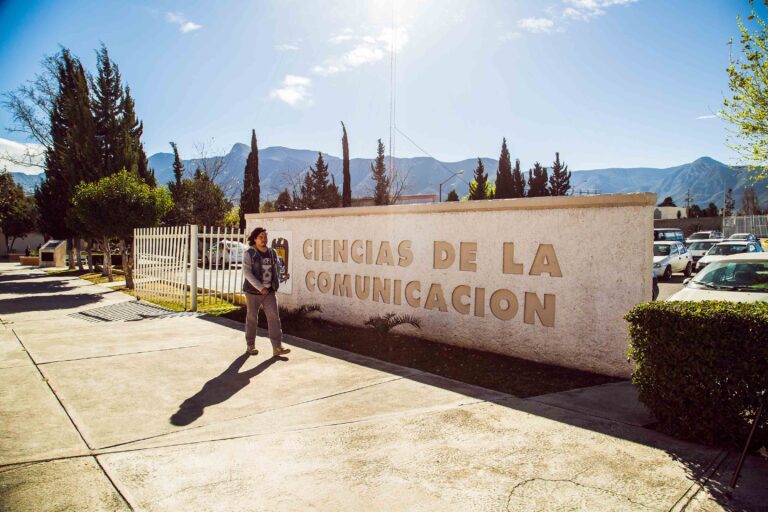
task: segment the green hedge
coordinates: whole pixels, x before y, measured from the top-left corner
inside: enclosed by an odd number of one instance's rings
[[[707,444],[742,445],[746,440],[759,403],[760,392],[768,387],[768,303],[736,303],[717,301],[699,302],[655,302],[639,304],[625,316],[629,323],[630,346],[628,354],[636,364],[633,381],[638,387],[640,400],[647,405],[659,422],[661,430],[680,437]],[[753,447],[768,445],[768,410],[764,412],[753,441]]]

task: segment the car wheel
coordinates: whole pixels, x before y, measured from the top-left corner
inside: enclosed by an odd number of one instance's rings
[[[671,266],[668,265],[665,269],[664,273],[663,274],[663,278],[665,281],[669,281],[671,278],[672,274],[672,270]]]
[[[688,262],[684,271],[684,276],[686,277],[690,277],[692,272],[692,263],[690,262]]]

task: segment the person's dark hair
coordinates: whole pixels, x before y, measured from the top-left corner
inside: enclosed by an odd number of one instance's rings
[[[266,229],[262,227],[256,227],[251,233],[247,239],[249,245],[254,245],[255,243],[256,238],[258,237],[260,233],[266,231]]]

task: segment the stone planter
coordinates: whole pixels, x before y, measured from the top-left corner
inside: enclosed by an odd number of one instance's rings
[[[38,266],[40,265],[40,260],[38,256],[25,256],[21,255],[20,257],[19,255],[19,261],[21,265]]]

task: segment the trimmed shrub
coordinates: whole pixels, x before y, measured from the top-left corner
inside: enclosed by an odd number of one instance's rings
[[[741,447],[746,440],[758,408],[761,394],[768,386],[768,303],[737,303],[718,301],[698,302],[655,302],[639,304],[624,317],[629,323],[630,346],[628,354],[636,364],[633,381],[638,387],[640,401],[647,405],[659,422],[660,429],[670,434],[702,443]],[[764,414],[753,439],[753,448],[768,444],[768,414]]]

